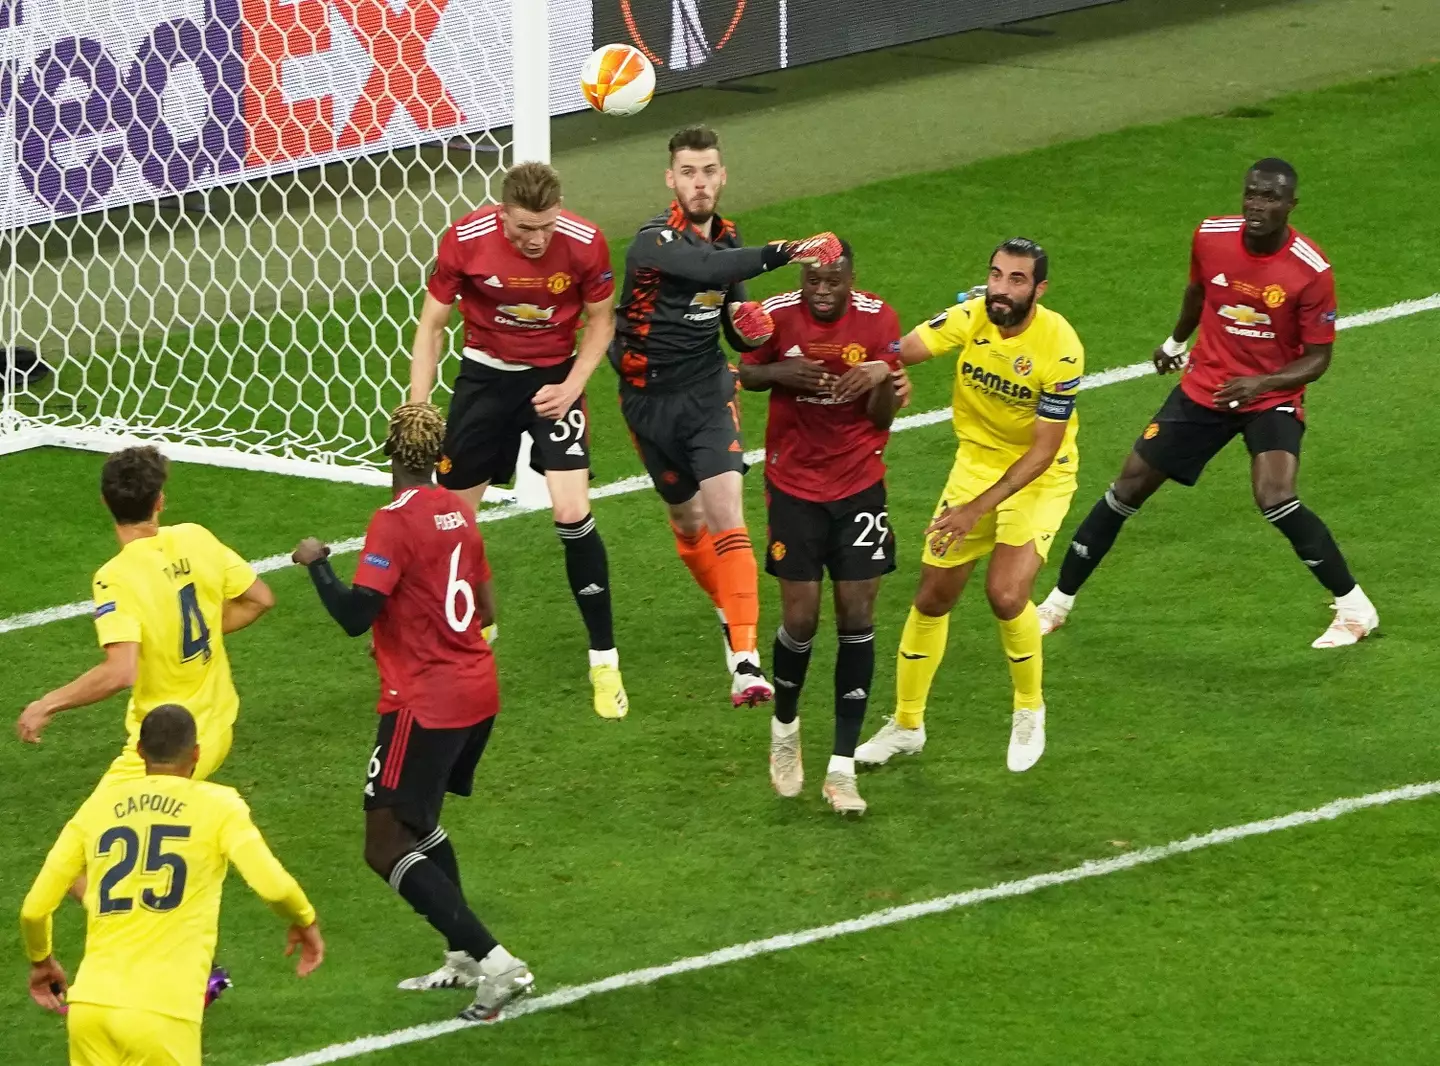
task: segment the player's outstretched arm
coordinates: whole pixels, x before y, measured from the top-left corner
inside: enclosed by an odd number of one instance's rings
[[[291,955],[297,945],[301,948],[301,958],[297,966],[297,975],[306,976],[322,963],[324,955],[324,944],[318,928],[316,913],[300,886],[275,857],[251,819],[247,807],[236,797],[236,809],[227,819],[221,832],[221,847],[226,857],[256,894],[262,898],[272,910],[289,924],[286,955]]]
[[[1158,373],[1163,374],[1177,370],[1184,366],[1186,345],[1200,323],[1204,305],[1204,284],[1192,281],[1187,287],[1182,300],[1182,307],[1174,329],[1165,342],[1151,354]]]
[[[323,605],[350,637],[357,637],[367,632],[384,607],[386,596],[376,590],[363,586],[348,587],[334,572],[328,560],[329,548],[315,538],[307,538],[300,542],[292,556],[292,561],[307,568]]]
[[[916,328],[901,339],[899,353],[899,360],[902,366],[909,366],[924,362],[934,357],[937,353],[933,352]]]
[[[428,402],[436,380],[438,366],[444,346],[446,330],[452,313],[452,304],[443,302],[427,291],[418,320],[411,355],[409,403]]]
[[[541,417],[559,421],[584,391],[594,371],[606,357],[615,332],[614,295],[604,299],[584,304],[585,324],[573,365],[563,382],[542,386],[531,400],[535,410]]]
[[[276,605],[273,592],[263,580],[256,578],[242,595],[230,599],[225,602],[222,609],[222,632],[227,635],[249,626]]]
[[[43,732],[55,715],[63,711],[96,703],[134,685],[138,674],[139,642],[120,642],[105,645],[105,660],[68,684],[54,690],[27,705],[17,721],[16,730],[21,740],[30,743],[39,743]]]
[[[1052,465],[1062,445],[1068,422],[1036,420],[1032,444],[1024,454],[1009,467],[1000,479],[974,499],[964,505],[948,508],[927,527],[926,535],[932,537],[933,550],[941,554],[971,531],[981,518],[1033,481]]]
[[[756,247],[717,248],[708,243],[694,243],[684,240],[675,231],[668,229],[642,232],[631,247],[632,265],[657,269],[666,274],[717,288],[724,288],[793,262],[829,264],[841,257],[838,238],[828,233],[798,241],[779,241]]]

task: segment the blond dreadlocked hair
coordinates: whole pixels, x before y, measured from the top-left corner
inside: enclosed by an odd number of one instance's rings
[[[445,419],[439,408],[428,402],[402,404],[396,408],[390,418],[385,450],[393,462],[413,472],[422,473],[432,470],[441,457],[445,436]]]

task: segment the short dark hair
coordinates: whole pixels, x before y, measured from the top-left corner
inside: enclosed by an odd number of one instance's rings
[[[1025,237],[1013,237],[998,245],[992,254],[991,259],[992,265],[996,255],[1002,252],[1013,255],[1029,258],[1033,261],[1034,282],[1038,284],[1048,279],[1048,252],[1038,243]]]
[[[853,269],[854,263],[854,256],[853,249],[849,242],[843,238],[838,238],[839,243],[843,257]]]
[[[538,162],[526,162],[511,167],[505,174],[502,185],[502,204],[541,214],[560,204],[562,199],[562,189],[559,175],[550,165]]]
[[[1256,162],[1250,169],[1250,173],[1260,173],[1287,178],[1292,188],[1298,187],[1298,176],[1294,167],[1286,161],[1277,157],[1267,157]]]
[[[163,765],[172,765],[183,762],[197,744],[196,724],[192,715],[185,707],[177,704],[163,704],[152,709],[141,722],[138,744],[139,750],[146,761]]]
[[[168,476],[169,464],[164,455],[154,446],[142,446],[124,449],[108,456],[102,470],[101,491],[106,504],[118,524],[134,524],[148,521],[154,516],[157,503]]]
[[[720,150],[720,136],[714,129],[703,125],[693,125],[682,128],[672,135],[668,143],[669,156],[672,160],[679,150],[688,150],[697,151]]]

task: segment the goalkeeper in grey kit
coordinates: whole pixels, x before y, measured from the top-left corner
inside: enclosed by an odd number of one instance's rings
[[[687,127],[671,137],[666,181],[676,198],[667,211],[644,224],[629,247],[610,358],[620,377],[621,410],[652,482],[666,504],[679,556],[714,604],[725,629],[733,706],[768,702],[775,692],[761,670],[757,648],[758,572],[744,518],[741,476],[745,470],[735,375],[719,345],[720,330],[738,350],[754,348],[766,340],[774,327],[763,308],[747,299],[743,281],[788,263],[830,264],[842,256],[840,241],[830,232],[807,239],[744,248],[734,223],[716,213],[726,176],[717,133],[705,127]]]

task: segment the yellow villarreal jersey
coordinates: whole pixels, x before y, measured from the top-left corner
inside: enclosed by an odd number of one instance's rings
[[[222,636],[223,602],[244,593],[257,577],[246,561],[199,524],[160,527],[158,535],[132,541],[96,572],[93,583],[95,625],[100,645],[132,641],[140,644],[138,677],[131,694],[126,721],[129,743],[133,746],[145,713],[164,703],[179,703],[194,715],[202,742],[213,729],[233,725],[239,705]]]
[[[302,891],[269,851],[238,792],[226,786],[179,777],[156,775],[102,784],[62,830],[22,910],[22,927],[30,959],[44,958],[50,951],[50,916],[80,871],[86,872],[87,949],[67,997],[71,1002],[149,1011],[199,1022],[216,940],[223,884],[231,860],[250,885],[293,923],[307,926],[315,916]]]
[[[1078,469],[1078,417],[1072,409],[1084,368],[1084,350],[1075,332],[1062,315],[1038,305],[1031,325],[1018,336],[1006,339],[987,316],[983,297],[955,305],[914,331],[934,356],[957,351],[957,369],[952,403],[954,427],[963,452],[1002,468],[1016,460],[1031,446],[1036,420],[1067,422],[1063,443],[1050,470],[1053,474]]]

